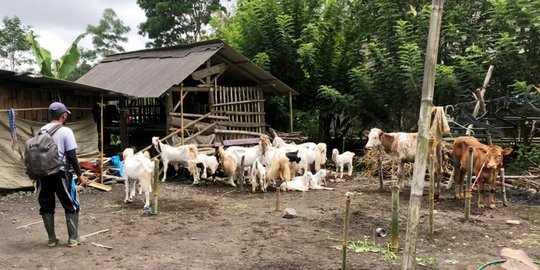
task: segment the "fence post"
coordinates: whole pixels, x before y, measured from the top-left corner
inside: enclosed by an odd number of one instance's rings
[[[469,220],[470,216],[470,212],[472,195],[472,186],[471,188],[472,182],[472,177],[473,157],[473,148],[469,146],[468,150],[468,154],[467,173],[467,178],[465,194],[465,220]]]
[[[503,202],[503,206],[508,206],[506,193],[505,180],[505,170],[506,169],[502,168],[500,170],[500,176],[502,184]]]
[[[350,213],[350,206],[352,194],[351,192],[348,192],[344,195],[346,195],[346,201],[345,214],[343,224],[343,231],[342,252],[342,270],[346,270],[347,268],[347,256],[348,236],[348,232]]]
[[[398,184],[396,184],[391,187],[392,193],[392,217],[391,238],[391,248],[393,251],[397,251],[399,247],[399,198],[400,188]]]
[[[436,158],[437,157],[432,154],[430,157],[429,162],[429,176],[430,180],[429,191],[429,232],[433,234],[434,228],[434,208],[435,186],[435,168]]]
[[[154,178],[152,191],[153,198],[152,203],[153,205],[152,210],[152,214],[154,215],[158,214],[158,209],[159,181],[160,183],[159,174],[159,166],[160,160],[155,158],[154,163]]]

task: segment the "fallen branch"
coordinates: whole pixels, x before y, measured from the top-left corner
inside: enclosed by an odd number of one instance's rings
[[[109,229],[105,229],[103,230],[102,230],[92,233],[82,236],[84,238],[85,238],[101,233],[109,231]]]
[[[35,222],[25,225],[17,227],[16,229],[24,228],[28,227],[32,225],[38,224],[44,222],[42,221],[38,221],[36,222]]]
[[[95,246],[105,248],[109,250],[113,249],[112,247],[108,246],[93,242],[89,243]]]

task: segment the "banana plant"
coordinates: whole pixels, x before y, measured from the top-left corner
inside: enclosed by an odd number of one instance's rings
[[[50,51],[40,46],[32,31],[28,36],[27,40],[30,44],[37,63],[40,68],[40,72],[42,75],[59,79],[65,80],[72,71],[76,68],[81,56],[81,52],[78,46],[79,41],[86,36],[86,33],[81,34],[75,39],[71,45],[61,57],[58,61],[53,61]]]

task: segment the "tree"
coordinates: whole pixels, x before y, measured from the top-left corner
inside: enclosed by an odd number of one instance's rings
[[[40,69],[40,74],[46,76],[64,80],[67,79],[68,75],[75,69],[79,61],[81,54],[81,52],[77,45],[80,40],[85,37],[86,33],[81,34],[73,41],[71,45],[61,57],[59,60],[53,60],[50,51],[42,47],[35,38],[34,33],[30,32],[27,39],[28,43],[30,44],[37,63]]]
[[[129,41],[126,35],[131,30],[129,26],[125,25],[123,21],[118,18],[117,15],[113,9],[107,8],[103,12],[102,18],[97,25],[87,25],[87,33],[92,36],[92,43],[97,56],[105,57],[104,56],[125,51],[123,47],[119,43]]]
[[[187,43],[200,41],[204,33],[203,27],[209,23],[213,12],[224,9],[219,0],[185,0],[181,1],[175,0],[137,0],[137,3],[145,12],[147,20],[139,25],[139,34],[148,36],[153,41],[146,44],[147,47],[158,47],[174,45],[181,43]]]
[[[7,66],[9,70],[15,71],[24,64],[30,64],[32,61],[25,56],[30,50],[30,45],[26,42],[26,38],[32,27],[28,25],[21,25],[21,21],[17,16],[11,17],[6,16],[2,20],[2,25],[0,28],[0,57],[7,59],[8,64]]]

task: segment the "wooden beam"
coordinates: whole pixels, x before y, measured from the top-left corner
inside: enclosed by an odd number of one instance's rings
[[[293,132],[293,115],[292,98],[292,94],[293,93],[289,92],[289,107],[290,123],[290,132]]]
[[[225,72],[229,66],[225,63],[221,63],[213,66],[208,67],[204,69],[196,71],[191,74],[193,79],[196,80],[200,80],[207,77]]]
[[[247,116],[252,115],[265,115],[265,113],[263,112],[245,112],[229,111],[220,111],[223,113],[227,115],[243,115]]]
[[[186,117],[200,117],[208,115],[208,116],[204,118],[208,118],[210,119],[225,120],[229,120],[229,117],[225,116],[223,116],[209,115],[212,113],[205,114],[207,115],[196,114],[184,113],[183,116]],[[180,113],[170,113],[170,116],[174,116],[179,117],[183,115]]]
[[[100,183],[103,183],[103,178],[104,158],[104,109],[104,105],[105,107],[103,93],[101,93],[100,114],[100,175],[99,180],[100,178]]]
[[[231,127],[238,127],[249,128],[264,127],[265,125],[265,123],[244,123],[240,122],[222,121],[218,121],[217,124],[219,125]]]
[[[213,104],[214,105],[211,105],[215,107],[220,106],[236,105],[241,104],[254,103],[261,102],[265,102],[264,98],[259,100],[251,100],[239,101],[223,103]]]
[[[173,103],[172,90],[171,92],[170,89],[167,92],[166,98],[165,109],[167,113],[170,113],[173,108]],[[165,134],[169,134],[169,130],[171,119],[170,115],[166,117],[166,129]]]
[[[204,115],[200,118],[195,120],[187,125],[183,127],[184,130],[195,124],[208,117],[212,113],[206,113],[208,114]],[[166,136],[159,140],[161,142],[177,134],[182,131],[183,133],[183,129],[179,129],[175,131]],[[137,152],[137,153],[145,151],[149,149],[153,146],[151,143],[150,145],[144,148]]]

